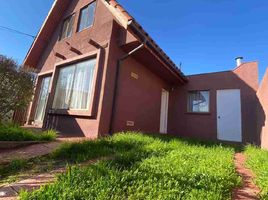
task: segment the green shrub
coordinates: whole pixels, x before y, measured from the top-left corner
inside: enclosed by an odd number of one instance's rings
[[[240,184],[240,179],[236,173],[233,162],[234,148],[212,144],[207,145],[196,142],[177,139],[173,137],[157,136],[153,136],[131,133],[121,134],[95,141],[84,142],[77,144],[66,144],[59,149],[53,154],[54,158],[61,158],[70,159],[76,161],[81,160],[85,160],[95,157],[107,155],[112,155],[113,159],[99,162],[93,165],[86,167],[68,167],[67,172],[59,176],[57,180],[54,184],[46,186],[32,193],[23,192],[20,199],[111,199],[138,199],[207,199],[211,200],[220,199],[230,199],[232,189]],[[76,159],[81,152],[81,156],[78,160]]]
[[[49,130],[41,133],[34,133],[31,131],[27,129],[25,129],[13,124],[0,124],[0,141],[50,141],[55,140],[57,136],[57,132],[53,130]]]
[[[256,176],[256,180],[255,181],[258,186],[261,190],[261,191],[260,195],[262,199],[268,199],[268,151],[260,149],[260,148],[254,146],[248,145],[246,148],[245,153],[247,157],[247,166],[254,172]]]

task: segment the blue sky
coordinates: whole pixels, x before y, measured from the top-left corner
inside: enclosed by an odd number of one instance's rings
[[[178,65],[182,62],[182,69],[185,74],[192,74],[228,70],[235,67],[234,57],[243,56],[245,61],[259,61],[260,73],[260,77],[262,77],[268,64],[268,0],[262,0],[255,1],[249,0],[190,0],[186,1],[170,0],[148,0],[144,1],[118,0],[136,19],[172,59]],[[36,35],[44,20],[54,0],[9,0],[7,1],[0,1],[1,12],[0,13],[0,26],[7,26],[31,34]],[[14,58],[21,62],[24,58],[32,42],[33,39],[3,31],[0,27],[0,53]]]

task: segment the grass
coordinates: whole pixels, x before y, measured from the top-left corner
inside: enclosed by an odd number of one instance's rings
[[[26,168],[27,164],[27,161],[23,160],[17,160],[19,159],[15,160],[14,160],[10,162],[7,166],[1,166],[0,164],[0,178],[8,176],[10,174],[16,173],[20,171],[21,171]],[[15,179],[13,178],[15,177],[8,177],[10,178],[6,181],[9,182]],[[1,184],[1,180],[0,182]]]
[[[0,124],[0,141],[51,141],[55,140],[57,136],[57,132],[53,130],[49,130],[41,133],[33,133],[32,131],[25,129],[22,128],[16,125],[10,124]]]
[[[255,181],[257,185],[261,190],[261,191],[260,195],[261,199],[268,199],[268,151],[263,150],[257,147],[249,145],[249,146],[246,147],[245,152],[246,155],[248,159],[247,160],[247,166],[255,173],[256,177]]]
[[[182,140],[173,137],[163,136],[154,136],[144,135],[137,133],[124,133],[94,141],[89,141],[76,144],[66,144],[51,155],[51,159],[58,160],[64,159],[73,162],[80,162],[95,158],[106,156],[111,157],[111,160],[101,161],[93,165],[85,167],[69,166],[67,172],[59,176],[57,180],[54,184],[45,186],[38,190],[31,193],[27,192],[23,192],[19,195],[21,199],[107,199],[190,199],[194,200],[197,199],[230,199],[232,189],[240,184],[240,179],[235,172],[233,161],[233,157],[235,150],[233,147]]]

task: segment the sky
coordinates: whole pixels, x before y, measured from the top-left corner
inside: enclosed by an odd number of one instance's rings
[[[268,0],[190,0],[185,1],[171,0],[147,0],[143,1],[131,0],[118,0],[143,27],[174,62],[178,65],[182,64],[182,70],[186,75],[229,70],[233,69],[236,64],[234,59],[238,56],[243,56],[245,62],[252,61],[259,61],[260,81],[268,65]],[[0,6],[1,10],[0,15],[0,26],[7,26],[29,34],[36,35],[42,24],[54,0],[0,0]],[[32,43],[32,38],[8,32],[0,28],[0,53],[12,57],[21,63]]]

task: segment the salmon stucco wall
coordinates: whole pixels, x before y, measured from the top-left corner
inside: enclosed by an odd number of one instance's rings
[[[258,64],[255,62],[243,63],[240,67],[232,71],[221,72],[188,76],[190,82],[182,87],[174,88],[170,96],[169,121],[169,133],[185,137],[190,137],[205,140],[217,140],[217,120],[216,97],[217,90],[230,89],[241,89],[242,131],[243,142],[257,143],[258,139],[258,135],[256,133],[256,105],[258,104],[256,95],[256,91],[258,86]],[[188,92],[195,90],[210,90],[210,113],[191,113],[187,112],[187,100]]]
[[[118,82],[118,94],[116,100],[116,107],[115,114],[113,122],[113,132],[123,131],[130,130],[141,131],[149,133],[158,133],[160,126],[160,116],[161,102],[162,88],[168,90],[169,90],[169,86],[159,77],[153,73],[145,66],[141,64],[131,57],[124,61],[120,69],[120,74]]]
[[[268,149],[268,117],[267,119],[268,113],[268,67],[258,90],[257,94],[260,104],[258,107],[258,131],[259,131],[261,135],[260,140],[261,138],[261,147],[267,149]]]
[[[112,73],[106,70],[109,66],[113,71],[114,66],[112,65],[110,60],[115,60],[116,58],[110,58],[111,40],[116,40],[113,35],[114,23],[114,17],[107,8],[102,1],[97,1],[97,3],[93,26],[86,29],[78,33],[77,30],[80,9],[94,1],[92,0],[72,0],[69,4],[54,32],[47,44],[36,67],[39,71],[41,75],[37,87],[36,94],[34,98],[31,110],[28,117],[28,123],[33,123],[39,91],[41,78],[48,74],[52,75],[52,86],[51,88],[47,106],[47,111],[52,108],[53,99],[53,95],[55,91],[56,79],[55,75],[57,71],[54,65],[65,60],[54,55],[58,53],[64,56],[66,60],[71,59],[75,59],[80,56],[76,53],[70,50],[70,45],[85,55],[92,52],[100,50],[88,42],[91,39],[104,46],[99,56],[98,65],[99,68],[95,85],[96,93],[94,97],[94,102],[96,102],[95,109],[96,111],[94,116],[81,116],[56,114],[52,112],[47,116],[44,124],[45,128],[53,128],[67,135],[86,136],[90,138],[98,138],[101,118],[101,113],[107,101],[107,96],[113,96],[110,94],[106,95],[107,85],[111,85],[111,83],[106,81],[107,73],[110,73],[109,79],[113,79]],[[64,19],[73,14],[75,15],[73,30],[73,33],[71,37],[59,40],[59,37]],[[108,112],[107,109],[111,109],[111,105],[108,105],[104,111]]]

